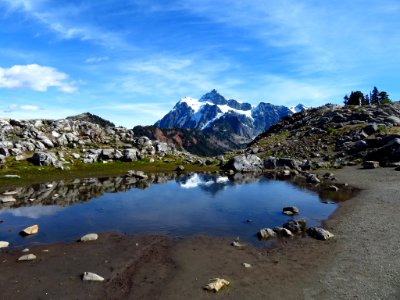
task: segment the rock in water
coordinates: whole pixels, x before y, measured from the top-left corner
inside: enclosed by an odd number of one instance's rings
[[[283,227],[289,230],[293,233],[299,233],[303,231],[306,231],[306,221],[304,220],[291,220],[289,221],[283,225]]]
[[[215,279],[210,279],[210,281],[206,286],[205,284],[204,289],[211,291],[217,292],[222,288],[229,285],[230,283],[230,282],[224,279],[218,278],[213,278]]]
[[[26,254],[28,255],[24,255],[20,257],[19,257],[17,261],[29,261],[37,259],[35,258],[37,257],[33,254]]]
[[[299,209],[296,207],[292,206],[290,207],[284,207],[283,210],[283,214],[288,215],[290,216],[299,214]]]
[[[176,171],[181,172],[183,172],[185,169],[185,167],[181,165],[179,165],[178,167],[177,165]]]
[[[4,241],[0,241],[0,248],[5,248],[9,246],[9,242]]]
[[[307,230],[307,233],[312,237],[319,240],[327,240],[333,237],[334,237],[334,235],[328,231],[322,228],[318,227],[312,227]]]
[[[98,239],[98,234],[94,233],[89,233],[91,234],[87,234],[81,237],[80,240],[82,242],[93,241]]]
[[[37,225],[33,225],[31,226],[26,228],[21,231],[22,234],[26,235],[30,235],[37,234],[39,229],[39,226]]]
[[[259,239],[267,239],[276,237],[276,231],[275,233],[272,229],[268,228],[264,228],[259,231],[257,235]]]
[[[90,272],[84,272],[83,277],[82,275],[82,280],[85,281],[97,281],[101,282],[104,281],[104,278],[94,273]]]

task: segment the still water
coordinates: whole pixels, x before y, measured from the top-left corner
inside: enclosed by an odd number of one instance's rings
[[[154,176],[146,180],[121,177],[54,182],[15,189],[17,202],[0,205],[0,240],[9,241],[11,246],[21,247],[37,244],[74,241],[84,234],[92,232],[100,233],[113,231],[130,234],[159,233],[179,237],[197,234],[204,234],[231,237],[239,236],[241,240],[256,244],[261,242],[256,239],[256,234],[260,228],[280,226],[292,218],[282,214],[282,208],[286,206],[297,206],[300,210],[299,218],[306,218],[308,226],[320,225],[335,209],[337,204],[321,200],[316,193],[297,186],[287,181],[281,181],[260,177],[244,177],[234,178],[197,174],[192,174],[179,177],[163,176]],[[33,224],[38,224],[40,229],[37,235],[24,238],[18,234],[22,229]]]

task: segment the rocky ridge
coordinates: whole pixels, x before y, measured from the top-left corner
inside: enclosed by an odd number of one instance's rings
[[[400,166],[400,103],[394,103],[377,106],[349,106],[327,105],[317,108],[310,109],[285,118],[260,135],[251,143],[245,151],[248,155],[252,154],[264,159],[264,166],[268,168],[285,167],[294,168],[293,163],[303,169],[338,167],[357,164],[364,161],[378,161],[380,166]]]
[[[4,165],[8,160],[28,160],[36,165],[47,166],[52,165],[63,169],[66,164],[74,162],[81,162],[87,164],[98,162],[115,160],[128,162],[146,159],[150,161],[161,159],[168,155],[190,160],[194,159],[191,154],[177,150],[174,146],[157,140],[153,141],[147,137],[135,136],[133,130],[120,127],[104,126],[83,120],[79,119],[41,120],[33,120],[21,121],[10,119],[0,119],[0,165]]]

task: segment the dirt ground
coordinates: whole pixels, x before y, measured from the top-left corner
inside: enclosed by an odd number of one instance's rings
[[[23,254],[20,249],[11,249],[0,252],[0,299],[7,299],[400,299],[400,218],[400,173],[390,169],[361,170],[354,167],[334,172],[340,182],[346,182],[363,190],[352,199],[342,203],[325,225],[336,237],[332,240],[324,242],[307,238],[281,239],[271,248],[259,248],[248,246],[240,249],[230,246],[232,240],[203,236],[174,240],[164,236],[155,235],[125,236],[113,233],[101,235],[98,241],[33,247],[28,252],[36,254],[37,260],[30,262],[15,262]],[[225,278],[232,283],[217,294],[201,289],[213,277]],[[105,278],[105,283],[83,282],[80,276],[86,271],[97,273]],[[252,268],[244,268],[243,262],[252,264]]]

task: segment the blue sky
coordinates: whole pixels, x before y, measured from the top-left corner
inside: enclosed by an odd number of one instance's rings
[[[399,71],[400,61],[400,2],[396,0],[333,0],[329,1],[269,0],[244,1],[240,0],[97,0],[0,0],[0,117],[26,118],[60,118],[88,111],[109,119],[118,125],[129,127],[140,124],[152,124],[170,110],[175,103],[184,96],[199,97],[214,88],[226,97],[256,104],[261,101],[285,105],[302,103],[311,107],[328,103],[342,103],[343,95],[353,90],[370,91],[375,84],[380,90],[386,90],[394,101],[400,99]]]

